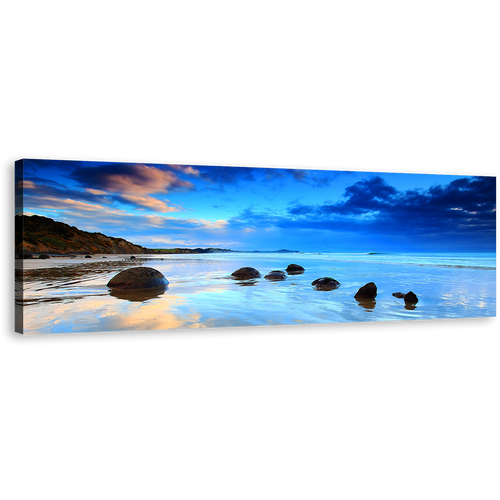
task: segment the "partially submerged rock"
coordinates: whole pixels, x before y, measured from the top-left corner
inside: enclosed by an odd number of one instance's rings
[[[140,290],[161,287],[166,287],[169,283],[162,273],[150,267],[136,267],[134,268],[130,268],[120,272],[107,283],[107,286],[114,289],[123,290]]]
[[[404,300],[406,304],[416,304],[418,301],[418,299],[415,293],[411,291],[405,295]]]
[[[133,254],[130,258],[131,260],[135,260],[136,258]]]
[[[92,258],[92,256],[90,255],[85,255],[85,258]]]
[[[284,280],[286,279],[286,275],[285,272],[279,270],[276,270],[272,271],[265,276],[265,279],[272,280]]]
[[[313,286],[318,290],[333,290],[338,288],[342,284],[336,280],[330,277],[325,277],[317,279],[316,280],[312,282],[312,287]]]
[[[410,304],[415,304],[419,301],[415,293],[411,291],[407,293],[396,292],[392,294],[395,297],[404,299],[405,303]]]
[[[40,254],[38,258],[41,259],[50,259],[50,256],[48,254],[44,253]]]
[[[261,276],[260,272],[254,268],[250,267],[244,267],[237,270],[231,274],[231,276],[237,279],[243,279],[260,278]]]
[[[291,275],[301,274],[305,271],[304,267],[301,266],[296,264],[291,264],[286,268],[286,272]]]
[[[377,288],[374,282],[369,282],[360,288],[357,292],[354,297],[357,299],[372,299],[376,297],[377,293]]]

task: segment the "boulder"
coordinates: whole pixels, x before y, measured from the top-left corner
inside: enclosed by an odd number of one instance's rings
[[[50,256],[48,254],[44,253],[40,254],[38,258],[41,259],[50,259]]]
[[[392,294],[395,297],[404,299],[405,303],[408,304],[415,304],[419,301],[418,300],[417,296],[411,291],[407,293],[396,292]]]
[[[261,276],[260,272],[254,268],[250,267],[244,267],[237,270],[231,274],[231,276],[237,279],[243,279],[260,278]]]
[[[136,258],[136,257],[132,255],[130,258],[131,260],[135,260]]]
[[[291,264],[286,268],[286,272],[291,275],[301,274],[305,271],[304,267],[301,266],[296,264]]]
[[[85,258],[92,258],[92,256],[90,255],[85,255]]]
[[[418,299],[416,295],[411,291],[410,291],[405,295],[404,300],[406,304],[416,304],[418,301]]]
[[[369,282],[360,288],[357,292],[354,297],[357,299],[372,299],[376,297],[377,293],[377,288],[374,282]]]
[[[162,273],[150,267],[136,267],[134,268],[130,268],[120,272],[107,283],[107,286],[114,289],[123,290],[140,290],[161,287],[166,287],[169,283]]]
[[[272,271],[265,276],[265,279],[272,280],[284,280],[286,279],[286,275],[285,272],[279,270],[276,270]]]
[[[326,290],[324,291],[337,289],[342,284],[336,280],[330,277],[324,277],[322,278],[316,279],[316,280],[312,282],[312,287],[313,286],[318,290]]]

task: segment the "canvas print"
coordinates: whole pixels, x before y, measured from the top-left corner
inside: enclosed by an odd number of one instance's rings
[[[183,329],[380,321],[490,317],[496,315],[496,178],[492,176],[419,174],[303,169],[24,159],[16,162],[15,262],[16,266],[16,331],[25,334],[42,334]]]

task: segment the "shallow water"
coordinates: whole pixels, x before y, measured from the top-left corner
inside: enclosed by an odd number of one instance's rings
[[[219,253],[221,254],[140,256],[133,262],[129,256],[95,256],[91,259],[79,258],[59,258],[16,261],[23,268],[16,271],[18,292],[16,314],[23,314],[25,334],[48,333],[197,328],[232,326],[277,325],[373,321],[484,317],[496,315],[496,254],[417,254],[413,255],[381,254],[284,254]],[[121,293],[110,290],[105,284],[121,270],[142,265],[152,267],[162,272],[170,283],[166,290]],[[249,266],[257,268],[263,276],[274,269],[284,270],[290,263],[302,264],[306,270],[302,275],[288,276],[285,281],[272,282],[264,279],[238,281],[229,277],[239,267]],[[376,282],[379,291],[375,300],[362,302],[352,298],[359,287],[370,281]],[[341,287],[332,291],[317,291],[311,285],[312,280],[329,275],[341,283]],[[411,290],[420,298],[416,306],[406,306],[403,300],[392,296],[393,292],[407,292]]]

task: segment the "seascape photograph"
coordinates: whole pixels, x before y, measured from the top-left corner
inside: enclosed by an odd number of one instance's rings
[[[496,315],[496,177],[230,166],[211,166],[24,159],[16,162],[15,254],[16,258],[16,332],[27,334],[42,334],[156,330],[408,320],[492,317]]]

